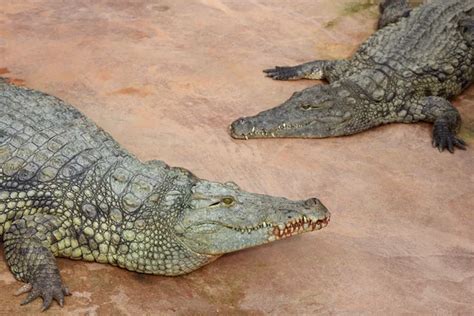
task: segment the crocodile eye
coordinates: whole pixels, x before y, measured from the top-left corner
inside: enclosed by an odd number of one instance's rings
[[[309,104],[302,104],[301,107],[303,110],[307,110],[311,109],[312,106]]]
[[[233,205],[235,201],[234,198],[230,197],[224,197],[223,199],[222,197],[221,203],[225,205],[225,206],[229,206]]]

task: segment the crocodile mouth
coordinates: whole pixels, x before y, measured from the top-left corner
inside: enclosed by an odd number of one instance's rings
[[[289,130],[302,129],[309,126],[316,122],[309,122],[297,124],[283,123],[279,125],[275,128],[267,129],[262,128],[258,128],[255,126],[246,131],[237,131],[236,124],[237,120],[229,127],[229,131],[231,136],[235,139],[243,139],[268,137],[272,138],[283,137],[282,133]]]
[[[228,228],[239,232],[243,234],[247,233],[248,234],[264,229],[268,230],[269,234],[268,241],[273,241],[290,237],[294,235],[317,230],[321,229],[327,226],[330,220],[330,215],[329,213],[323,218],[319,218],[303,216],[298,219],[294,219],[283,224],[275,224],[264,222],[256,226],[250,227],[238,227],[227,225],[222,225]]]
[[[245,221],[238,221],[231,223],[218,220],[203,220],[187,226],[178,223],[175,227],[176,235],[188,248],[197,253],[205,255],[216,256],[260,245],[287,238],[296,235],[321,229],[327,226],[330,220],[330,214],[326,209],[323,213],[319,212],[311,213],[289,213],[283,212],[275,217],[271,216],[267,218],[264,217],[256,222],[260,224],[246,226]]]
[[[290,237],[293,235],[298,234],[305,232],[309,232],[321,229],[327,226],[330,220],[330,214],[328,216],[322,219],[312,220],[305,217],[296,221],[289,222],[284,225],[280,225],[274,226],[272,232],[276,239],[276,240],[285,238]]]
[[[311,138],[322,138],[330,136],[334,127],[347,121],[348,117],[327,116],[329,117],[315,118],[309,121],[294,123],[282,123],[274,127],[266,128],[255,125],[246,127],[239,127],[239,120],[233,122],[229,129],[230,136],[236,139],[243,139],[247,140],[253,138],[292,138],[296,137]]]

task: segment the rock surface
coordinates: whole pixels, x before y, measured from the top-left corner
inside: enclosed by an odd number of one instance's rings
[[[331,224],[322,231],[227,255],[202,269],[182,277],[170,278],[136,274],[110,266],[58,259],[64,280],[73,292],[62,310],[55,304],[50,311],[73,315],[86,314],[262,314],[267,313],[330,314],[474,314],[474,194],[474,88],[454,100],[464,119],[461,135],[471,146],[466,152],[437,153],[429,143],[430,128],[429,124],[389,125],[349,137],[318,140],[287,139],[238,141],[230,138],[226,128],[232,120],[243,115],[251,115],[282,102],[296,90],[315,84],[311,81],[277,82],[265,78],[260,70],[276,65],[295,64],[318,58],[340,58],[348,56],[374,31],[378,9],[368,1],[295,0],[291,1],[162,0],[156,1],[16,1],[2,0],[0,12],[0,74],[17,83],[53,94],[73,104],[111,134],[125,147],[144,160],[158,158],[172,165],[186,167],[202,178],[220,181],[233,180],[247,190],[299,199],[317,195],[333,213]],[[22,307],[12,294],[20,285],[13,278],[0,254],[0,304],[2,314],[25,314],[40,311],[40,300]]]

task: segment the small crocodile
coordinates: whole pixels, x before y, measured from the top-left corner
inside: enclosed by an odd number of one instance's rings
[[[16,279],[27,283],[18,293],[30,292],[22,304],[26,304],[39,297],[43,299],[43,310],[49,307],[53,299],[62,306],[69,291],[62,281],[54,256],[116,265],[135,272],[171,276],[185,274],[211,262],[223,254],[281,239],[297,234],[320,229],[328,224],[330,213],[316,197],[299,201],[245,192],[232,182],[222,184],[200,179],[184,168],[170,167],[160,160],[142,162],[122,148],[105,132],[71,106],[57,98],[37,91],[9,84],[6,80],[0,80],[0,238],[3,242],[6,261]]]
[[[456,136],[461,124],[460,114],[448,100],[459,94],[470,85],[474,77],[474,0],[442,0],[434,1],[411,10],[406,0],[385,0],[380,5],[381,16],[379,22],[379,30],[363,43],[353,57],[347,60],[318,60],[291,67],[278,67],[264,71],[268,77],[278,80],[315,79],[325,79],[331,84],[314,86],[295,93],[281,105],[251,117],[240,118],[232,123],[230,129],[231,136],[238,139],[284,137],[321,138],[354,134],[382,124],[396,122],[411,123],[421,121],[433,123],[433,146],[442,151],[447,148],[452,153],[456,147],[465,150],[466,143]]]

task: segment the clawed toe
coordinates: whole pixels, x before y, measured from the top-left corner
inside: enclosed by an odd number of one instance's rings
[[[282,67],[276,66],[275,68],[262,70],[265,74],[266,72],[266,76],[271,78],[275,80],[283,80],[300,79],[301,77],[294,67]]]
[[[14,295],[20,295],[26,293],[28,293],[27,297],[21,302],[21,305],[26,305],[38,298],[41,297],[43,300],[41,311],[45,311],[47,309],[51,306],[53,300],[57,301],[62,308],[64,305],[64,297],[71,294],[68,288],[60,283],[60,285],[54,284],[47,284],[43,286],[38,285],[36,286],[29,283],[22,286]]]
[[[466,150],[467,144],[461,139],[455,136],[456,135],[447,128],[448,127],[442,126],[435,126],[433,133],[433,138],[432,145],[437,148],[441,152],[447,149],[450,153],[454,153],[455,147],[462,150]]]
[[[21,302],[21,305],[25,305],[31,302],[37,298],[40,297],[41,294],[39,290],[37,289],[32,289],[28,294],[26,298]]]
[[[19,296],[20,295],[31,291],[32,287],[33,286],[29,283],[25,284],[14,293],[15,296]]]

